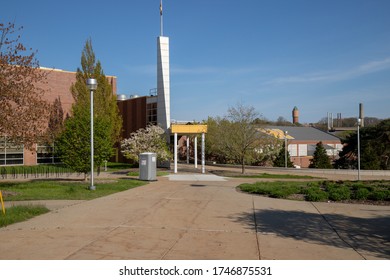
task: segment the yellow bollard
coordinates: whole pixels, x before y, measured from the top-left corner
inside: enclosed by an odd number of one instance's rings
[[[5,207],[4,204],[1,189],[0,192],[0,200],[1,202],[3,215],[7,214],[6,213]]]

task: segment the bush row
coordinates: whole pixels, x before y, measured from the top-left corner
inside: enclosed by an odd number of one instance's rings
[[[306,201],[341,201],[354,200],[363,201],[367,200],[378,201],[390,201],[390,182],[382,181],[353,182],[349,181],[322,181],[318,182],[311,182],[304,185],[300,183],[295,184],[283,182],[258,182],[254,184],[243,184],[239,186],[242,191],[264,195],[276,198],[287,198],[293,194],[299,194],[304,195]]]

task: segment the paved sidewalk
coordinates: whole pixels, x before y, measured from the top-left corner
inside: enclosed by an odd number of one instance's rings
[[[242,182],[251,182],[252,179],[242,179],[222,178],[211,175],[199,175],[183,174],[185,178],[178,175],[159,177],[157,181],[144,186],[90,201],[85,201],[59,207],[49,213],[34,218],[28,221],[16,224],[0,229],[0,258],[5,259],[192,259],[347,259],[390,259],[390,206],[353,205],[333,203],[316,203],[271,199],[238,192],[235,187]]]

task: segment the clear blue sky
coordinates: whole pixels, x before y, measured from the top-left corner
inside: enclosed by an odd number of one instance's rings
[[[342,117],[354,117],[358,115],[358,103],[363,102],[366,116],[390,118],[390,0],[171,0],[163,0],[164,34],[170,38],[171,88],[171,118],[178,120],[202,120],[210,116],[223,116],[229,107],[240,103],[254,106],[266,119],[275,120],[281,115],[290,121],[292,108],[296,105],[300,111],[300,123],[315,122],[326,116],[327,112],[342,113]],[[48,1],[15,0],[2,2],[0,12],[0,22],[13,21],[24,28],[21,42],[38,51],[39,65],[74,71],[80,66],[80,55],[86,40],[91,37],[96,56],[100,60],[107,75],[115,75],[118,79],[118,93],[146,95],[150,89],[156,87],[156,38],[160,33],[159,0],[128,0],[92,1],[86,0]]]

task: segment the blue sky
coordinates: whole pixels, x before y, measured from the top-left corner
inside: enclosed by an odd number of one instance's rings
[[[316,122],[326,116],[327,112],[341,113],[343,117],[354,117],[358,115],[358,104],[363,102],[366,116],[390,118],[390,0],[192,0],[163,0],[164,35],[170,37],[171,91],[171,117],[176,120],[201,121],[210,116],[225,115],[229,107],[242,103],[247,106],[254,106],[263,117],[274,121],[280,116],[290,120],[293,107],[297,106],[300,111],[300,123]],[[23,26],[22,42],[39,51],[37,56],[41,66],[74,71],[80,66],[81,51],[87,39],[91,38],[96,56],[100,60],[107,75],[115,75],[118,79],[118,93],[147,95],[150,89],[156,87],[156,38],[160,33],[159,0],[61,1],[38,0],[34,1],[20,0],[16,1],[5,1],[1,4],[0,22],[14,21],[18,26]]]

